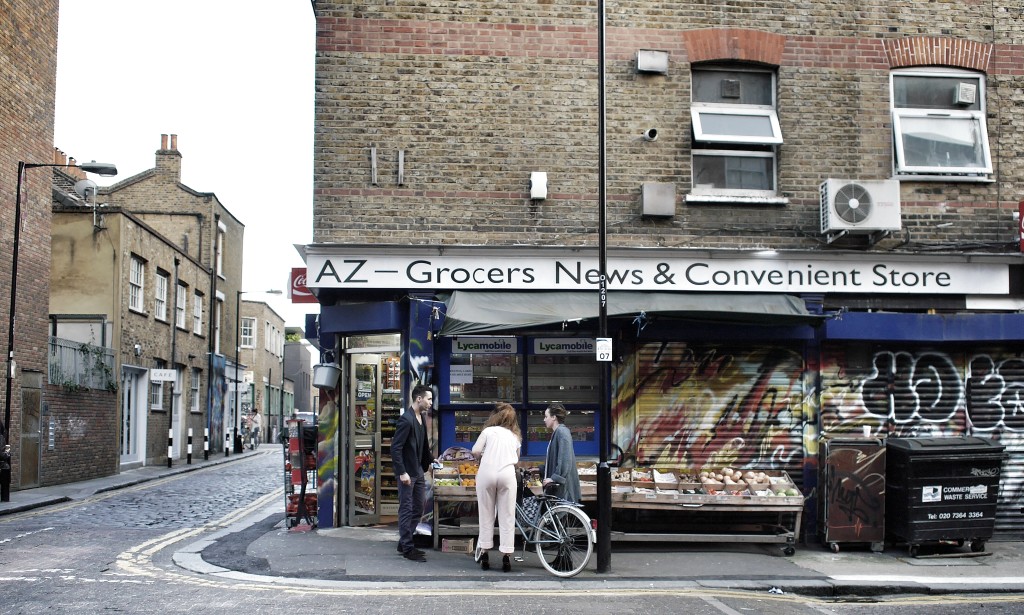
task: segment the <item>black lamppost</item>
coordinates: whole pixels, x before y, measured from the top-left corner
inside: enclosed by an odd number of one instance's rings
[[[240,413],[240,398],[239,375],[240,349],[241,349],[240,338],[241,325],[240,306],[240,299],[243,294],[254,293],[259,293],[277,295],[281,295],[283,291],[275,289],[263,291],[248,291],[240,290],[236,291],[236,335],[235,372],[234,411],[232,420],[233,426],[233,442],[237,442],[238,434],[238,424]]]
[[[605,0],[597,0],[598,22],[598,201],[599,210],[598,231],[599,302],[599,326],[598,337],[604,339],[608,338],[607,313],[607,252],[606,237],[607,233],[606,212],[606,139],[605,124],[606,112],[605,87]],[[611,555],[611,472],[609,464],[611,429],[609,390],[610,384],[610,360],[600,361],[599,396],[599,431],[601,436],[599,446],[599,462],[597,476],[597,572],[609,572]]]
[[[117,176],[117,170],[114,164],[94,162],[53,164],[27,163],[19,160],[16,192],[14,232],[11,275],[8,341],[7,372],[4,417],[4,443],[10,443],[10,426],[12,383],[16,370],[14,360],[14,337],[16,317],[17,277],[20,243],[21,209],[22,190],[24,174],[27,169],[46,167],[72,167],[103,176]]]

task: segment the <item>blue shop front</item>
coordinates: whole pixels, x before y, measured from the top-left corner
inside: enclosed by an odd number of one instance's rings
[[[820,449],[829,438],[858,438],[982,436],[1006,446],[994,539],[1024,536],[1024,423],[1024,300],[1020,260],[1012,256],[956,255],[893,256],[856,252],[771,254],[718,251],[620,249],[609,251],[608,316],[614,350],[609,387],[611,434],[599,430],[600,372],[595,353],[598,308],[596,255],[570,248],[388,246],[306,245],[307,285],[321,303],[320,316],[308,318],[306,335],[321,348],[321,361],[342,367],[337,387],[321,390],[318,468],[320,526],[379,524],[397,512],[397,492],[388,454],[394,423],[417,382],[435,387],[435,409],[428,423],[437,453],[457,447],[470,448],[495,401],[510,402],[520,411],[524,458],[543,459],[549,437],[540,418],[550,402],[566,405],[578,460],[597,460],[600,438],[609,438],[616,470],[652,469],[695,477],[710,469],[786,473],[806,501],[801,536],[812,540],[819,532]],[[617,511],[614,529],[628,531],[665,522],[635,511]]]

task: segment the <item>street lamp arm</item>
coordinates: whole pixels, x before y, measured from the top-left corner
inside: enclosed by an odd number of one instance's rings
[[[79,168],[87,172],[91,172],[106,176],[113,176],[117,174],[116,165],[108,163],[99,163],[95,161],[75,164],[37,163],[27,163],[19,160],[16,189],[14,232],[12,255],[8,340],[8,348],[6,370],[6,381],[3,432],[3,444],[9,444],[11,440],[10,435],[10,426],[12,383],[16,369],[14,361],[14,338],[16,315],[17,278],[20,243],[21,211],[21,202],[24,176],[27,169],[47,167]]]

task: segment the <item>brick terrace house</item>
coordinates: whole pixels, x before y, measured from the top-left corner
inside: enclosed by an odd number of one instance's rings
[[[122,448],[122,459],[150,463],[166,458],[169,430],[173,433],[173,457],[183,457],[188,429],[193,429],[193,451],[202,451],[204,429],[209,429],[210,451],[222,451],[225,436],[233,431],[231,425],[239,421],[232,403],[236,338],[235,298],[241,284],[244,225],[222,204],[214,193],[197,191],[181,183],[181,159],[176,135],[162,135],[155,167],[98,190],[102,222],[111,226],[94,231],[111,233],[123,250],[117,262],[121,277],[115,283],[113,309],[120,312],[115,326],[123,386],[139,386],[149,401],[140,405],[149,418],[122,415],[122,447],[131,421],[144,432],[145,448],[132,452]],[[157,370],[173,370],[172,381],[154,380],[168,374]]]
[[[249,404],[244,404],[243,415],[248,414],[253,407],[259,408],[263,416],[263,441],[271,443],[274,432],[282,423],[281,416],[287,417],[294,406],[294,396],[288,389],[292,386],[284,367],[284,338],[285,334],[284,319],[265,302],[243,299],[241,305],[241,346],[239,362],[243,364],[247,372],[246,381],[250,383]]]
[[[822,442],[831,437],[984,436],[1007,447],[994,526],[999,539],[1024,535],[1024,450],[1017,393],[1024,384],[1024,296],[1018,202],[1022,200],[1024,125],[1019,121],[1024,87],[1024,28],[1017,3],[833,2],[607,2],[604,57],[605,150],[599,148],[598,18],[593,2],[507,3],[480,0],[452,4],[317,2],[314,242],[305,247],[309,286],[322,305],[306,332],[342,366],[342,382],[321,394],[321,424],[336,419],[321,448],[321,525],[372,523],[385,512],[390,391],[400,385],[399,406],[415,381],[437,385],[435,437],[439,450],[473,441],[491,403],[512,401],[523,415],[524,456],[543,459],[547,441],[540,414],[553,401],[568,406],[579,459],[597,456],[600,438],[609,437],[617,461],[683,472],[726,466],[788,472],[809,498],[804,534],[814,536]],[[600,371],[595,355],[601,204],[606,212],[609,334],[613,340],[610,433],[601,433],[598,410]],[[367,454],[381,473],[366,476]],[[391,360],[400,361],[399,380],[392,380]]]

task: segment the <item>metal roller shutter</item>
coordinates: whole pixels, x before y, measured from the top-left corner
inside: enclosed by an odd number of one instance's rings
[[[802,477],[804,420],[803,413],[803,358],[800,350],[779,346],[759,346],[743,347],[676,342],[642,344],[619,372],[616,438],[626,457],[638,465],[699,470],[706,467],[748,469],[785,469],[799,483]]]

